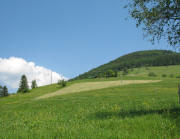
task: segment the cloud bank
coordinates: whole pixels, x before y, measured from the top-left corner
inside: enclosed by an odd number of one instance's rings
[[[32,80],[36,80],[37,81],[37,85],[40,86],[47,85],[51,83],[51,72],[52,74],[52,81],[53,83],[57,83],[58,80],[66,79],[68,79],[63,76],[44,67],[35,65],[35,63],[31,62],[27,62],[27,61],[21,58],[14,57],[10,57],[9,59],[4,58],[0,58],[0,82],[1,82],[9,87],[13,89],[17,89],[18,88],[20,79],[23,74],[24,74],[27,76],[29,87],[31,84]]]

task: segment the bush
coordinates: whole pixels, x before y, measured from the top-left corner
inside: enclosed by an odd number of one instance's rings
[[[153,72],[151,72],[147,75],[151,77],[156,77],[157,75]]]
[[[179,75],[177,76],[176,77],[176,78],[180,78],[180,75]]]
[[[170,74],[169,77],[172,78],[175,76],[172,74]]]
[[[37,80],[33,80],[31,86],[32,90],[33,89],[38,87],[36,81]]]
[[[128,70],[129,69],[125,68],[123,70],[123,75],[127,75],[128,74]]]
[[[167,75],[166,74],[162,74],[162,77],[167,77]]]
[[[115,71],[114,77],[118,77],[118,73],[119,72]]]
[[[58,82],[58,86],[59,85],[63,87],[65,87],[67,85],[67,81],[63,80],[59,80]]]
[[[107,72],[106,70],[105,76],[106,74],[106,78],[113,77],[117,77],[118,76],[118,72],[117,71],[109,70]]]

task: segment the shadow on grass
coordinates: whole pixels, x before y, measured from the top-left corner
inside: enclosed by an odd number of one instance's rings
[[[128,111],[112,112],[98,112],[94,113],[92,117],[98,120],[99,119],[103,120],[107,119],[111,119],[112,117],[124,119],[122,118],[131,118],[135,117],[148,115],[151,114],[158,114],[163,116],[164,117],[169,119],[169,118],[176,122],[177,127],[180,128],[180,107],[176,107],[178,108],[167,109],[153,110],[146,110],[132,111]]]
[[[117,117],[122,118],[131,117],[142,116],[152,114],[160,114],[170,116],[171,114],[176,117],[176,116],[180,116],[180,108],[172,108],[174,109],[170,109],[154,110],[144,110],[134,111],[130,111],[126,112],[128,111],[114,112],[97,112],[95,113],[95,117],[98,119],[107,119],[113,117]]]

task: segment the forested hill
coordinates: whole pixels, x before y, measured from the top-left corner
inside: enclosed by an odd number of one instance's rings
[[[131,53],[120,57],[106,64],[102,65],[87,72],[78,76],[79,77],[77,77],[73,79],[78,79],[95,78],[100,77],[109,70],[116,72],[128,69],[146,66],[159,66],[176,65],[180,65],[180,53],[172,52],[174,51],[164,50],[148,50],[146,51],[140,51]]]

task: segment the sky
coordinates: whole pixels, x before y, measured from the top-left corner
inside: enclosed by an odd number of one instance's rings
[[[29,78],[33,73],[29,73],[32,65],[36,72],[38,66],[58,74],[57,77],[66,78],[70,79],[91,69],[108,62],[125,54],[136,51],[154,49],[170,49],[164,40],[158,44],[152,45],[148,40],[143,38],[143,32],[140,28],[136,28],[135,21],[129,17],[128,10],[123,8],[127,0],[1,0],[0,3],[0,76],[0,83],[6,84],[11,82],[3,82],[2,74],[4,77],[6,72],[8,77],[12,74],[8,69],[8,62],[12,63],[11,68],[18,66],[10,61],[14,58],[17,61],[22,61],[18,70],[18,78],[25,65],[29,65],[30,68],[24,73],[29,74]],[[8,71],[1,70],[3,65]],[[6,77],[7,81],[12,79]],[[9,61],[5,64],[3,62],[5,61]],[[42,74],[42,76],[46,74],[46,72]],[[17,79],[12,81],[17,81]]]

